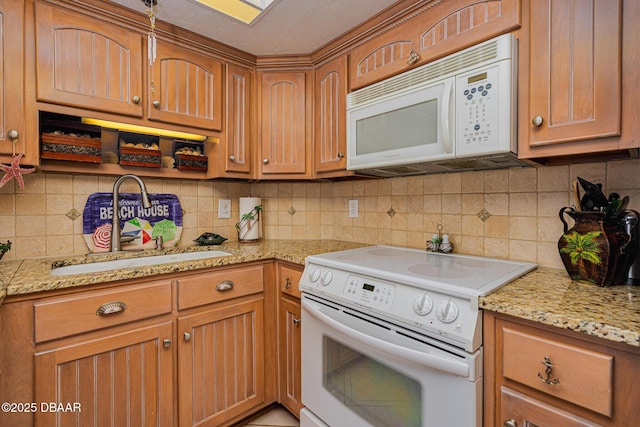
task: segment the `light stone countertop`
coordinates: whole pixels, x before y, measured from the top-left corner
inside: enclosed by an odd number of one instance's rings
[[[540,267],[487,296],[480,299],[480,308],[525,319],[556,327],[635,346],[640,348],[640,286],[620,286],[600,287],[594,284],[572,281],[565,270]]]
[[[304,265],[304,259],[309,255],[343,250],[366,246],[358,243],[330,240],[264,240],[256,243],[226,243],[218,246],[173,248],[162,251],[133,252],[115,255],[72,256],[17,260],[7,260],[0,262],[0,304],[7,296],[31,294],[50,290],[172,273],[261,260],[276,259]],[[633,346],[640,347],[640,286],[623,286],[599,287],[595,285],[571,281],[564,270],[540,267],[485,297],[480,298],[480,308],[517,317]],[[49,274],[53,263],[59,266],[111,260],[116,258],[178,253],[204,250],[222,250],[232,254],[228,256],[144,267],[65,276],[53,276]]]

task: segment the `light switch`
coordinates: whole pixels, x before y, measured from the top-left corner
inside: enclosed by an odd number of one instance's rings
[[[359,216],[358,207],[358,199],[351,199],[347,202],[349,202],[349,207],[348,209],[350,218],[355,218]]]
[[[230,218],[231,214],[231,201],[228,199],[221,199],[219,200],[218,211],[218,218]]]

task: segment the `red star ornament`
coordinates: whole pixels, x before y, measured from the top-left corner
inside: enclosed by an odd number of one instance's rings
[[[10,166],[0,164],[0,170],[1,170],[7,173],[0,180],[0,188],[2,188],[6,183],[15,178],[21,190],[24,190],[24,181],[22,175],[28,174],[34,172],[36,168],[21,168],[19,164],[23,154],[21,153],[15,156],[14,156]]]

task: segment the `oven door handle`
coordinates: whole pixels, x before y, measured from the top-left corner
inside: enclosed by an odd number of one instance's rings
[[[396,344],[388,342],[374,336],[360,332],[332,318],[324,313],[313,304],[303,300],[303,305],[306,310],[319,321],[323,323],[327,326],[343,334],[349,338],[365,344],[377,350],[398,358],[409,360],[422,366],[439,370],[448,373],[463,377],[468,377],[470,370],[468,364],[448,358],[442,357],[428,353],[422,352]]]

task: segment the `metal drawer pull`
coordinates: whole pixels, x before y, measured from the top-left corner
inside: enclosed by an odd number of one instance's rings
[[[555,385],[559,384],[558,378],[551,379],[551,373],[554,366],[551,362],[550,358],[546,355],[543,362],[541,362],[545,367],[545,372],[546,378],[539,371],[537,375],[543,383],[551,385]]]
[[[216,285],[216,290],[221,292],[224,291],[228,291],[233,289],[234,285],[233,281],[229,280],[226,280],[221,282]]]
[[[171,340],[169,339],[164,339],[163,342],[163,347],[165,348],[169,348],[171,345]]]
[[[96,314],[101,316],[114,314],[122,312],[128,307],[125,303],[118,301],[114,302],[110,302],[102,304],[96,311]]]
[[[290,289],[291,287],[291,281],[289,277],[286,277],[285,286],[286,289]]]
[[[301,319],[295,319],[294,317],[293,322],[293,324],[296,326],[300,325],[301,321]]]
[[[505,427],[517,427],[517,424],[515,420],[511,419],[505,421],[503,425]]]

